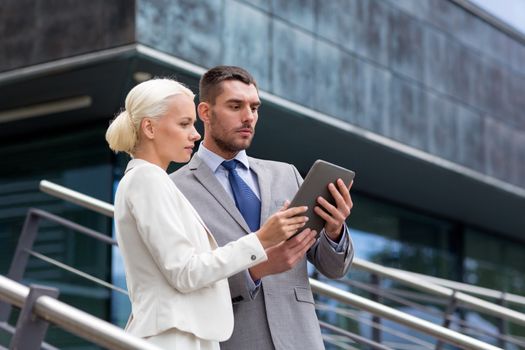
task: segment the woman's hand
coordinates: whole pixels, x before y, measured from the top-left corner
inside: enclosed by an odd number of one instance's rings
[[[303,227],[307,221],[308,217],[299,215],[307,211],[307,207],[306,206],[287,208],[289,204],[286,202],[281,210],[272,215],[262,226],[256,233],[262,245],[265,249],[273,246],[287,239],[297,233],[299,229]]]

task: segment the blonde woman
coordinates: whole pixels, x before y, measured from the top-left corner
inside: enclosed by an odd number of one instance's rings
[[[219,342],[230,337],[233,327],[233,316],[227,278],[267,259],[265,249],[278,244],[292,235],[306,223],[305,207],[283,209],[268,219],[259,230],[223,247],[218,247],[212,232],[209,232],[199,215],[168,176],[166,170],[171,161],[182,163],[190,159],[195,143],[201,137],[194,127],[196,115],[193,93],[180,83],[169,79],[155,79],[139,84],[130,91],[125,102],[125,110],[118,115],[107,130],[106,139],[112,151],[129,153],[132,158],[118,187],[115,200],[115,218],[117,237],[125,265],[127,284],[132,307],[132,315],[126,329],[131,333],[166,349],[219,349]]]

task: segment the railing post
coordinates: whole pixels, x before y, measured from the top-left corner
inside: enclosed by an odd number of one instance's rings
[[[33,209],[30,209],[26,217],[24,224],[11,264],[7,277],[15,281],[20,282],[22,279],[27,266],[29,255],[28,251],[32,248],[38,229],[40,218],[33,213]],[[0,322],[7,322],[11,311],[11,307],[8,303],[0,302]]]
[[[456,295],[457,291],[455,290],[454,290],[452,296],[451,294],[450,300],[444,313],[443,318],[442,326],[446,328],[450,327],[452,315],[454,314],[458,304],[458,299],[457,301]],[[443,347],[444,343],[440,340],[438,340],[436,344],[436,350],[441,350]]]
[[[378,315],[373,315],[372,317],[372,321],[373,325],[377,325],[377,327],[372,326],[372,340],[380,344],[382,336],[380,327],[381,323],[381,319]],[[381,302],[381,299],[379,295],[380,283],[381,282],[380,278],[377,274],[373,273],[371,275],[371,284],[377,289],[376,293],[371,295],[371,300],[375,301],[376,302]]]
[[[504,338],[508,333],[508,324],[507,320],[501,317],[500,316],[497,320],[497,326],[500,336],[498,339],[498,347],[505,349],[506,347],[506,342]],[[504,307],[506,307],[506,292],[503,292],[501,296],[498,301],[498,304]]]
[[[15,333],[11,339],[10,350],[39,350],[45,337],[48,327],[48,322],[36,316],[33,312],[33,308],[37,299],[43,295],[49,296],[55,298],[59,295],[58,289],[37,285],[31,285],[29,293],[22,308],[18,319]]]

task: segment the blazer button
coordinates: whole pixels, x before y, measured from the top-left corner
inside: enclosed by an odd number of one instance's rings
[[[251,259],[252,261],[256,260],[256,256],[255,255],[251,255]]]

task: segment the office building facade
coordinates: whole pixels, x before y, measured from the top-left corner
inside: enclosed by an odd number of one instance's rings
[[[39,207],[111,236],[111,220],[38,191],[38,183],[43,178],[111,203],[128,157],[110,153],[103,136],[110,120],[122,107],[127,92],[140,81],[156,76],[176,77],[197,93],[199,75],[211,66],[222,64],[240,65],[250,71],[258,81],[263,103],[255,140],[249,155],[294,163],[304,176],[315,159],[329,160],[357,171],[353,192],[355,206],[349,221],[358,256],[381,264],[518,294],[525,294],[524,261],[525,244],[525,36],[466,1],[454,0],[271,0],[201,0],[29,1],[7,0],[0,4],[0,177],[0,272],[6,274],[28,207]],[[42,225],[34,249],[105,280],[118,279],[111,249],[48,223]],[[49,282],[62,288],[63,299],[121,325],[125,319],[110,292],[40,261],[31,261],[25,277],[29,281]],[[64,347],[78,343],[73,338],[61,340]]]

